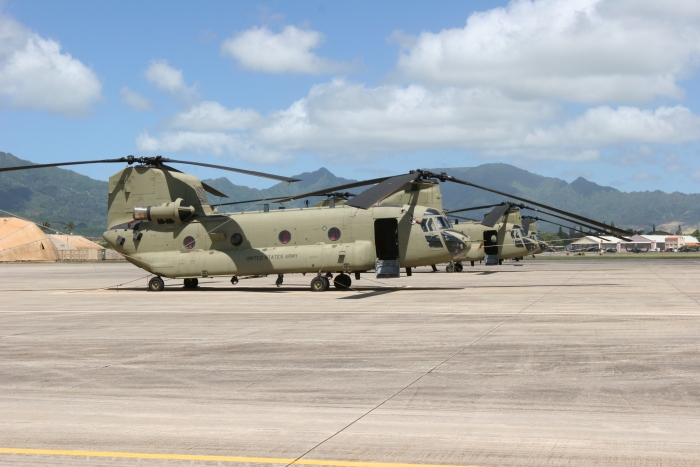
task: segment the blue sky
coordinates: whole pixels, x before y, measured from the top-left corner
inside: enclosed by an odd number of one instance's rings
[[[579,176],[626,191],[656,190],[700,193],[700,78],[700,3],[694,1],[662,2],[641,0],[551,0],[504,2],[178,2],[8,1],[0,2],[0,150],[37,163],[154,154],[290,175],[324,166],[345,178],[369,178],[421,167],[472,166],[501,160],[540,174],[572,180]],[[270,186],[270,181],[187,167],[201,178],[228,176],[235,183],[259,187]],[[116,169],[109,166],[82,166],[74,170],[104,181]]]

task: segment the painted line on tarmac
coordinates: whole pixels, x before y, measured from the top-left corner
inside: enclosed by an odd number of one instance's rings
[[[147,459],[176,460],[211,461],[237,463],[280,464],[291,465],[289,464],[335,467],[480,467],[478,466],[431,464],[387,463],[305,459],[251,457],[204,455],[170,454],[88,451],[9,448],[0,448],[0,454],[15,454],[61,456],[116,458]]]

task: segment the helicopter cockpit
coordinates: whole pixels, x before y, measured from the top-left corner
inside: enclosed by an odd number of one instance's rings
[[[423,217],[420,221],[421,229],[425,233],[425,237],[429,247],[435,249],[446,247],[452,256],[456,258],[465,254],[470,249],[470,243],[466,243],[460,240],[458,236],[451,234],[450,231],[453,227],[449,219],[437,210],[431,208],[426,210]],[[460,236],[464,235],[459,232]]]

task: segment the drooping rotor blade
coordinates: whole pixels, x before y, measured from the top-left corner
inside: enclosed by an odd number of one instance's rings
[[[529,228],[532,221],[536,219],[534,218],[526,217],[522,217],[523,225],[524,226],[522,226],[524,230],[526,235],[530,234],[529,233]]]
[[[541,214],[561,219],[565,221],[574,223],[587,228],[594,231],[599,230],[599,227],[595,226],[573,219],[542,210],[533,208],[525,205],[521,205],[521,209],[526,209],[541,213]],[[612,236],[616,236],[621,238],[627,241],[631,240],[625,236],[613,233]],[[583,230],[573,229],[584,233],[586,233]],[[629,235],[629,232],[626,232],[626,235]],[[559,223],[555,225],[560,225]]]
[[[313,196],[325,196],[327,193],[339,191],[346,189],[370,185],[383,182],[393,177],[383,177],[379,178],[355,182],[347,184],[326,188],[319,190],[282,198],[278,198],[273,202],[282,203],[295,200]]]
[[[176,160],[165,158],[161,158],[162,162],[177,163],[213,168],[235,172],[265,178],[288,182],[296,182],[302,180],[260,172],[241,169],[205,163]]]
[[[510,208],[511,210],[511,205],[506,203],[502,205],[497,206],[484,217],[482,224],[489,227],[493,227]]]
[[[87,161],[65,162],[45,164],[36,164],[25,166],[8,167],[0,168],[0,172],[15,171],[17,170],[34,169],[63,166],[78,165],[101,163],[129,163],[128,159],[124,157],[120,158],[114,159],[93,160]]]
[[[233,205],[252,203],[255,203],[263,201],[273,201],[281,199],[281,197],[270,197],[266,198],[256,199],[231,202],[215,204],[210,205],[213,207],[215,207]]]
[[[454,215],[450,215],[449,217],[461,220],[469,221],[479,223],[480,221],[475,219],[469,218],[462,216]]]
[[[504,202],[501,203],[489,205],[472,207],[454,210],[451,210],[445,212],[449,214],[452,213],[465,212],[474,210],[491,208],[505,204]]]
[[[573,219],[587,223],[612,232],[616,232],[621,235],[629,235],[629,233],[621,229],[607,225],[589,218],[582,216],[541,203],[535,202],[531,200],[503,192],[479,185],[450,176],[446,176],[445,179],[453,182],[487,191],[515,199],[537,206],[568,216]]]
[[[401,187],[407,183],[420,177],[420,173],[411,173],[407,174],[391,177],[364,191],[350,201],[346,203],[346,205],[363,209],[368,209],[388,196],[395,192]]]
[[[208,192],[213,195],[220,197],[228,198],[228,195],[223,193],[211,186],[201,181],[200,182],[204,190]],[[179,173],[184,173],[179,170],[163,164],[160,167],[167,170]]]
[[[586,232],[582,229],[562,224],[549,220],[538,217],[527,216],[523,216],[523,219],[530,219],[534,221],[540,221],[548,223],[575,231],[582,233],[587,236],[591,236],[597,238],[601,238],[591,232]],[[630,241],[627,238],[621,237],[625,240]],[[590,226],[584,226],[586,227],[591,228]],[[548,213],[547,213],[547,215],[553,215]],[[559,216],[554,216],[557,217]]]

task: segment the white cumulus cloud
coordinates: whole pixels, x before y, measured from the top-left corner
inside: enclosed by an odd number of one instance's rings
[[[293,26],[287,26],[279,33],[275,33],[266,27],[249,29],[223,41],[221,48],[222,54],[231,56],[237,60],[242,68],[257,71],[274,73],[319,74],[341,72],[349,70],[348,65],[317,56],[311,51],[319,47],[324,41],[324,35],[317,31],[300,29]]]
[[[169,93],[178,99],[184,102],[188,102],[194,99],[197,94],[197,85],[187,86],[184,78],[183,71],[172,67],[168,64],[167,60],[152,60],[145,72],[146,79],[153,84],[159,89]]]
[[[683,89],[677,84],[695,68],[700,50],[700,2],[681,0],[669,4],[646,1],[597,0],[515,0],[507,6],[473,14],[468,19],[465,27],[422,33],[411,42],[403,40],[404,46],[398,61],[398,69],[408,79],[433,84],[468,87],[477,86],[493,86],[517,98],[542,98],[573,102],[597,103],[606,102],[645,102],[658,97],[677,99],[683,95]]]
[[[136,111],[148,111],[153,110],[153,105],[151,101],[137,92],[132,90],[125,86],[121,88],[120,92],[122,100],[131,110]]]
[[[0,13],[0,105],[22,110],[42,110],[72,116],[85,116],[91,112],[93,104],[101,99],[102,84],[95,73],[81,62],[67,53],[61,51],[61,45],[53,40],[43,38],[16,21]]]
[[[262,119],[261,115],[256,111],[248,109],[228,109],[219,103],[210,101],[206,101],[194,106],[188,110],[176,114],[170,121],[170,126],[175,128],[201,132],[240,130],[249,129],[261,123]]]

